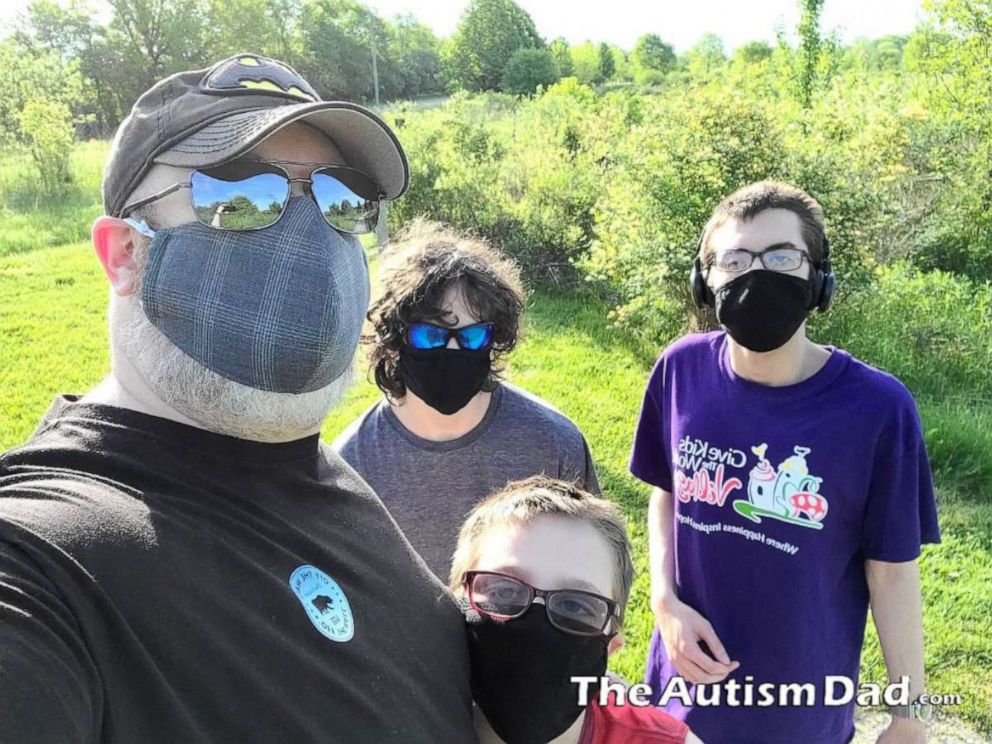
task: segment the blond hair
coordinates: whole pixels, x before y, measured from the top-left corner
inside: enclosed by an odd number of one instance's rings
[[[493,529],[514,525],[527,524],[540,515],[557,515],[587,522],[604,538],[614,557],[613,564],[619,621],[622,622],[633,579],[632,549],[627,530],[626,521],[617,505],[604,499],[596,497],[572,483],[551,478],[545,475],[537,475],[526,479],[511,482],[476,505],[462,526],[454,553],[449,581],[450,588],[456,592],[460,590],[463,574],[476,564],[484,537]]]

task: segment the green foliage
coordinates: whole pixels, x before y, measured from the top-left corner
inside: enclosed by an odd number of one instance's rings
[[[0,41],[0,146],[17,142],[25,143],[19,121],[20,113],[29,101],[35,99],[48,101],[66,106],[85,105],[88,94],[87,86],[76,63],[72,61],[65,62],[56,51],[39,48],[27,49],[12,39]]]
[[[938,271],[922,272],[904,263],[896,263],[878,270],[871,285],[854,293],[841,284],[841,302],[828,313],[814,316],[812,334],[820,341],[841,346],[859,357],[896,375],[912,390],[933,400],[992,401],[992,285]]]
[[[988,0],[946,0],[927,4],[931,11],[925,23],[912,35],[906,45],[904,56],[907,69],[919,76],[914,96],[920,122],[914,131],[917,156],[930,175],[920,198],[925,199],[929,208],[922,216],[919,238],[913,248],[919,265],[962,272],[974,277],[988,277],[992,271],[992,95],[992,3]]]
[[[662,338],[683,327],[690,302],[686,280],[700,230],[714,205],[725,195],[743,184],[781,173],[783,138],[773,119],[750,100],[712,90],[696,90],[646,101],[643,122],[617,145],[615,160],[595,208],[595,241],[583,267],[590,277],[610,288],[618,300],[614,318],[650,338]]]
[[[600,60],[599,48],[590,41],[586,41],[582,44],[571,47],[571,56],[573,63],[575,77],[583,84],[591,85],[603,82]]]
[[[510,59],[517,50],[527,48],[544,48],[544,43],[528,13],[510,0],[472,0],[463,13],[457,29],[445,47],[443,60],[447,76],[453,87],[473,91],[494,90],[498,88]]]
[[[37,175],[45,193],[50,196],[58,196],[72,180],[69,159],[73,146],[73,131],[70,111],[66,104],[60,102],[33,98],[27,102],[19,115],[21,138],[26,143],[37,170]]]
[[[612,79],[616,72],[616,64],[609,45],[604,42],[599,47],[599,74],[604,81]]]
[[[573,261],[588,247],[592,230],[592,207],[596,200],[605,156],[623,123],[618,102],[604,123],[589,114],[598,107],[594,92],[573,78],[565,78],[531,101],[490,94],[478,97],[454,96],[441,108],[421,113],[415,121],[405,122],[399,133],[412,163],[410,192],[392,208],[389,215],[397,226],[419,214],[446,221],[490,238],[519,260],[530,278],[538,282],[560,282],[574,278]]]
[[[569,77],[574,75],[575,69],[570,50],[568,41],[560,37],[551,42],[549,48],[553,56],[557,66],[560,78]]]
[[[737,48],[734,52],[732,59],[735,63],[747,65],[760,63],[770,59],[773,56],[774,50],[767,42],[759,41],[751,41]]]
[[[638,39],[631,53],[631,57],[636,69],[642,71],[652,71],[663,74],[673,70],[677,62],[677,58],[672,46],[666,43],[656,34],[645,34]]]
[[[825,0],[800,0],[801,17],[798,29],[800,39],[799,58],[799,97],[801,105],[805,108],[809,108],[812,101],[819,63],[822,40],[819,27],[821,13]]]
[[[511,57],[503,76],[501,87],[506,92],[518,95],[531,95],[540,87],[547,87],[559,80],[559,72],[552,52],[545,49],[519,49]]]
[[[726,60],[722,40],[716,35],[708,33],[703,35],[698,43],[686,53],[684,63],[690,79],[703,82],[710,80],[722,69]]]
[[[378,56],[388,45],[388,32],[385,24],[379,16],[366,6],[354,0],[311,0],[303,6],[300,24],[301,41],[304,51],[300,64],[300,71],[324,98],[368,100],[375,97],[372,59],[374,53]],[[390,87],[395,87],[392,71],[386,63],[377,61],[380,68],[380,78],[390,80]]]

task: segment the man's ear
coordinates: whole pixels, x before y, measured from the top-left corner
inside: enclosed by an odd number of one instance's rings
[[[127,296],[133,294],[137,285],[138,268],[133,256],[138,238],[137,232],[124,220],[107,216],[101,216],[96,219],[92,228],[92,242],[97,255],[115,293],[119,296]]]
[[[608,647],[608,655],[612,655],[624,645],[625,640],[621,632],[618,632],[610,641]]]

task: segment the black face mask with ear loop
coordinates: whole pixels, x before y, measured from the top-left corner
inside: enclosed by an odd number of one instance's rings
[[[556,628],[548,621],[544,604],[534,603],[521,617],[504,622],[483,617],[473,610],[466,611],[466,627],[471,663],[471,685],[474,699],[497,735],[507,744],[545,744],[568,730],[585,708],[578,704],[579,685],[570,680],[574,676],[602,678],[606,673],[609,641],[612,636],[602,635],[586,637],[569,634]],[[590,701],[598,694],[599,685],[589,686]]]
[[[415,349],[404,343],[400,350],[399,365],[401,379],[406,387],[429,406],[445,415],[451,415],[464,408],[481,389],[490,376],[491,366],[491,348],[476,350],[443,348],[427,349]]]
[[[801,277],[768,270],[753,270],[733,279],[715,290],[714,295],[717,320],[735,342],[754,352],[768,352],[783,346],[797,331],[810,312],[812,291],[810,281]]]

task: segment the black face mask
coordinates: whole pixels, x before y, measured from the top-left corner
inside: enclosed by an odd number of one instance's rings
[[[400,376],[407,388],[424,401],[427,405],[445,415],[451,415],[462,409],[481,389],[489,377],[491,366],[490,349],[475,350],[442,348],[438,349],[415,349],[404,344],[400,351]]]
[[[714,292],[716,316],[720,324],[735,341],[751,351],[767,352],[783,346],[794,334],[809,314],[811,307],[811,287],[808,279],[769,270],[755,270],[729,281]]]
[[[609,636],[584,637],[568,634],[553,627],[547,619],[545,607],[535,603],[522,617],[505,622],[498,622],[481,616],[473,610],[466,613],[467,632],[471,662],[471,685],[474,699],[497,735],[508,744],[544,744],[560,735],[574,723],[583,709],[578,703],[579,686],[571,681],[572,676],[590,676],[600,678],[606,673]],[[590,685],[590,696],[594,695],[599,685]]]

